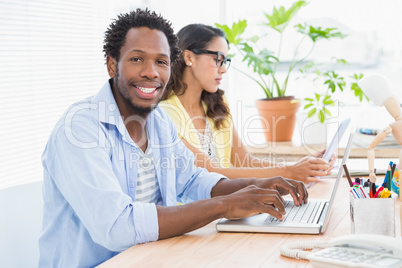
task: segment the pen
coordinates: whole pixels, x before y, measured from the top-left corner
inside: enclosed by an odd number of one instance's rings
[[[371,184],[369,179],[365,180],[366,179],[362,178],[362,184],[366,198],[369,198],[370,196],[371,188]]]
[[[374,198],[374,196],[376,192],[376,187],[375,183],[372,183],[371,186],[370,194],[370,198]]]
[[[353,189],[354,188],[350,188],[350,192],[352,196],[356,199],[360,198],[358,197]]]
[[[362,199],[361,195],[357,189],[359,188],[353,187],[352,190],[354,192],[354,196],[355,194],[356,198],[360,199],[361,197]]]
[[[396,163],[393,163],[392,167],[391,168],[391,178],[393,178],[396,168]]]
[[[360,184],[358,188],[360,190],[362,194],[362,198],[367,198],[367,196],[362,186]]]
[[[343,164],[343,167],[347,178],[349,183],[350,187],[353,187],[353,183],[349,174],[346,164]]]
[[[388,184],[389,178],[391,175],[391,169],[389,164],[388,166],[384,180],[382,186],[386,188],[388,188]]]
[[[386,188],[389,190],[391,190],[391,185],[392,177],[391,166],[388,166],[387,173],[386,171],[387,180],[387,184]]]
[[[355,180],[355,182],[357,185],[361,185],[361,181],[359,177],[356,177]]]
[[[366,184],[367,182],[367,187],[369,188],[369,192],[372,186],[372,184],[370,180],[371,179],[367,179]]]
[[[374,198],[378,198],[380,196],[377,196],[381,193],[379,192],[383,192],[381,191],[385,188],[382,186],[380,187],[379,188],[376,192],[375,191]]]

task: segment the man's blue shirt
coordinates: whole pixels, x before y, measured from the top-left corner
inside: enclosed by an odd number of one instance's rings
[[[42,233],[39,243],[40,247],[40,267],[93,267],[135,244],[158,240],[158,224],[156,204],[134,202],[135,198],[137,177],[137,161],[139,157],[139,145],[132,141],[123,121],[136,120],[135,117],[122,119],[108,81],[94,97],[88,98],[71,106],[57,123],[50,137],[42,157],[44,172],[44,213]],[[211,197],[211,190],[223,176],[194,166],[194,155],[183,144],[177,134],[174,126],[163,109],[157,107],[147,118],[147,129],[155,163],[156,177],[158,181],[164,206],[174,206],[179,202],[186,203]]]

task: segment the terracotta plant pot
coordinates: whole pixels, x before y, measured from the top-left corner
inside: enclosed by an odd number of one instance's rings
[[[265,136],[267,141],[288,141],[292,140],[294,130],[296,121],[296,114],[301,104],[301,100],[295,99],[292,95],[287,97],[276,98],[270,99],[262,99],[256,101],[256,106],[260,115],[261,119],[262,126],[264,130]]]

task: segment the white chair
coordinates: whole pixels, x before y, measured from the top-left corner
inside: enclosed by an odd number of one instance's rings
[[[39,181],[4,189],[0,189],[0,266],[17,268],[22,267],[38,267],[39,253],[38,239],[40,234],[43,210],[42,183],[43,182]]]

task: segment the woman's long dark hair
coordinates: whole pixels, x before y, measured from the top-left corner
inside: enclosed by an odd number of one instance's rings
[[[179,40],[178,44],[181,51],[195,49],[205,49],[215,37],[221,37],[227,40],[222,30],[203,24],[190,24],[181,29],[177,34]],[[207,108],[206,115],[214,121],[215,128],[219,129],[224,127],[224,123],[230,114],[228,106],[224,103],[223,99],[224,91],[219,89],[214,93],[210,93],[204,90],[201,95],[201,99],[206,104]],[[186,66],[183,55],[181,53],[179,60],[173,65],[170,79],[168,83],[162,99],[168,99],[172,92],[176,93],[176,95],[184,94],[187,86],[183,81],[183,73]]]

